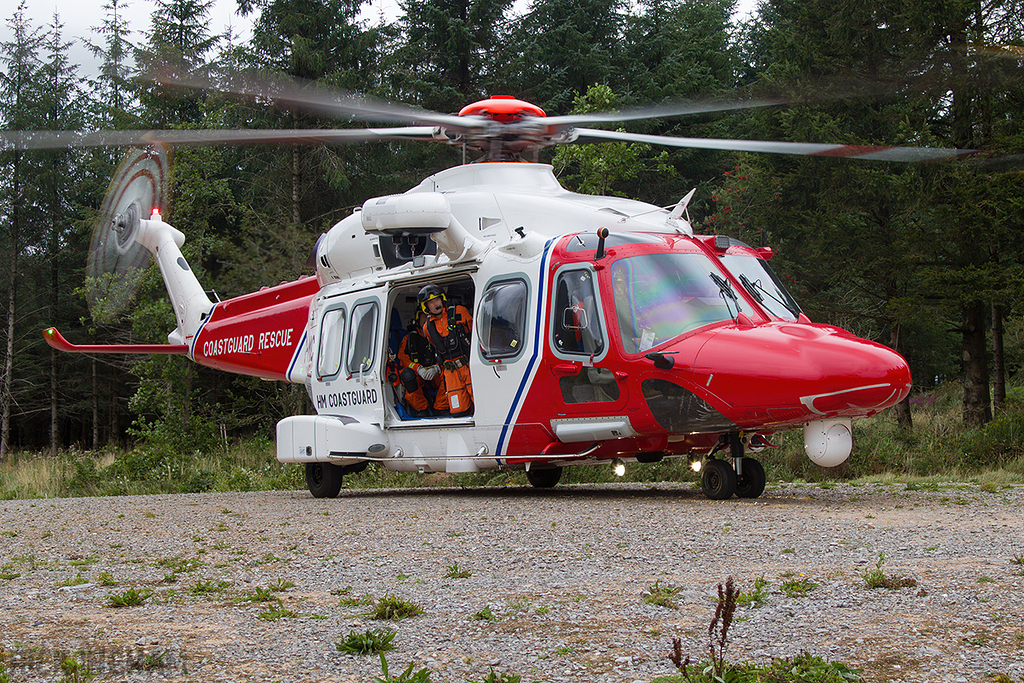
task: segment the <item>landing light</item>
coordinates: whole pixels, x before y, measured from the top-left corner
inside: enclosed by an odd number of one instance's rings
[[[616,476],[621,477],[625,474],[625,465],[623,461],[617,458],[612,462],[613,471]]]
[[[702,462],[699,460],[695,460],[690,463],[691,468],[695,473],[699,473],[702,467]]]

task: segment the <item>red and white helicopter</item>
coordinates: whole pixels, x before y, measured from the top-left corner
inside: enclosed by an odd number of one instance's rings
[[[344,142],[389,139],[439,140],[482,151],[483,160],[440,171],[401,195],[373,197],[321,236],[315,247],[316,275],[227,300],[211,301],[181,254],[184,235],[159,217],[163,157],[156,151],[137,152],[126,161],[107,198],[96,238],[99,263],[144,248],[158,263],[178,322],[165,345],[72,345],[51,327],[43,333],[53,347],[74,353],[173,353],[221,370],[305,385],[318,414],[289,416],[277,424],[277,459],[286,463],[304,463],[309,490],[317,497],[337,496],[344,476],[375,462],[394,471],[455,472],[519,468],[536,487],[556,486],[564,466],[608,462],[621,472],[625,462],[688,458],[708,498],[758,497],[765,487],[765,469],[751,454],[766,446],[768,433],[802,427],[808,458],[825,468],[842,464],[852,452],[851,422],[894,405],[908,395],[912,382],[907,362],[891,349],[808,319],[769,267],[772,249],[752,247],[726,236],[694,234],[686,209],[693,192],[669,209],[617,197],[580,195],[563,189],[549,165],[521,161],[523,154],[554,143],[623,140],[674,146],[912,161],[963,155],[966,149],[882,148],[650,136],[586,128],[582,125],[728,108],[715,105],[681,105],[604,114],[549,117],[532,104],[504,96],[482,100],[451,116],[334,93],[312,95],[298,86],[274,93],[277,102],[369,120],[401,121],[413,127],[298,131],[160,131],[144,139],[169,144],[217,144],[260,141]],[[460,304],[473,316],[467,357],[475,403],[470,415],[414,417],[403,405],[400,388],[389,379],[389,359],[420,305],[417,294],[428,283],[442,287],[447,305]],[[124,143],[138,137],[136,133],[102,134],[6,134],[5,143],[22,147]]]

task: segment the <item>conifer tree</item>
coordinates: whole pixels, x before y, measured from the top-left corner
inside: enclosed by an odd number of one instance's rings
[[[4,264],[7,271],[0,284],[3,288],[4,328],[3,370],[0,376],[0,461],[7,457],[11,448],[11,425],[15,384],[15,353],[21,350],[16,346],[17,324],[20,307],[19,288],[20,258],[23,251],[32,241],[31,232],[39,226],[30,199],[29,179],[35,176],[35,170],[30,167],[31,158],[21,150],[11,150],[3,153],[3,171],[0,219],[3,223]],[[0,44],[0,62],[6,68],[0,76],[0,120],[5,128],[15,130],[32,130],[41,128],[39,105],[40,62],[39,54],[44,38],[40,28],[31,26],[26,13],[26,1],[22,0],[14,14],[8,21],[12,37],[10,41]]]

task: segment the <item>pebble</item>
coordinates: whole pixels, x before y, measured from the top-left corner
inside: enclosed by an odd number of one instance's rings
[[[427,667],[431,683],[479,683],[493,670],[533,682],[646,683],[676,672],[668,657],[675,637],[695,662],[705,659],[718,585],[732,575],[738,589],[749,593],[760,576],[767,582],[764,604],[737,608],[725,657],[731,661],[760,661],[807,652],[863,670],[865,680],[929,681],[982,679],[995,672],[1024,679],[1024,576],[1015,560],[1024,556],[1024,485],[987,492],[970,485],[950,484],[935,491],[908,491],[902,485],[771,485],[758,501],[709,501],[691,484],[564,485],[545,492],[528,488],[346,490],[335,500],[316,500],[303,491],[12,501],[0,501],[0,559],[5,577],[0,583],[0,641],[13,681],[60,678],[59,656],[77,652],[102,679],[134,681],[371,681],[382,674],[379,657],[344,655],[334,645],[352,633],[386,627],[397,631],[387,658],[391,675]],[[376,621],[364,614],[370,608],[353,601],[394,595],[422,606],[425,614],[400,621]],[[869,590],[860,574],[874,569],[883,554],[886,575],[915,578],[917,587]],[[677,588],[677,609],[648,605],[642,597],[654,585]],[[108,598],[132,588],[153,593],[143,605],[114,609]],[[269,590],[294,617],[267,617],[271,602],[256,599]],[[783,582],[804,579],[818,584],[803,596],[787,596]],[[469,577],[445,576],[456,563]],[[91,583],[61,587],[79,574]],[[489,607],[495,620],[473,618]],[[96,580],[105,571],[116,585]]]

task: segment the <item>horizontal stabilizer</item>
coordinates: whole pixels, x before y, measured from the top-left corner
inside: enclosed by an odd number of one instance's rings
[[[43,331],[44,340],[53,348],[60,351],[72,353],[142,354],[188,355],[188,345],[151,344],[74,345],[69,342],[60,334],[56,328],[51,327]]]

